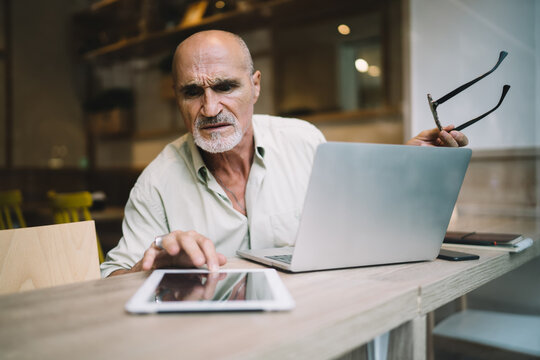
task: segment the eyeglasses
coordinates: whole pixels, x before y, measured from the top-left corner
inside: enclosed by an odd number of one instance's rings
[[[437,107],[445,102],[468,88],[496,70],[501,63],[508,54],[506,51],[500,51],[499,58],[495,66],[490,71],[459,87],[445,95],[436,101],[433,101],[431,94],[427,94],[428,102],[435,122],[439,130],[441,131],[442,127],[437,114]],[[496,106],[487,112],[469,121],[468,121],[457,127],[454,130],[460,131],[477,122],[493,112],[501,105],[511,85],[505,84],[503,88],[501,96]]]

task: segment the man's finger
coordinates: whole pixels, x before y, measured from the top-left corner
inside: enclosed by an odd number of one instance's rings
[[[142,269],[145,271],[152,269],[155,259],[160,250],[154,245],[148,249],[144,254],[142,261]]]
[[[444,130],[449,133],[456,127],[453,125],[448,125],[444,127],[443,130]]]
[[[197,233],[193,232],[187,232],[182,234],[178,241],[179,241],[182,250],[187,256],[192,264],[196,267],[202,266],[206,263],[206,259],[205,255],[201,249],[199,244],[200,240],[199,238],[204,238],[203,236]]]
[[[447,131],[444,130],[440,132],[440,137],[442,141],[446,146],[453,147],[458,147],[458,143],[456,141]]]
[[[180,246],[178,243],[175,232],[169,234],[161,236],[162,240],[161,241],[161,247],[165,250],[166,250],[168,254],[173,255],[177,255],[180,251]]]
[[[464,146],[468,145],[468,138],[462,132],[456,131],[451,131],[450,134],[456,141],[457,142],[459,146]]]
[[[206,238],[202,237],[198,241],[200,247],[202,250],[206,259],[206,263],[210,271],[218,271],[219,269],[220,262],[213,242]]]
[[[217,253],[219,265],[222,266],[226,264],[227,263],[227,259],[226,256],[220,253]]]

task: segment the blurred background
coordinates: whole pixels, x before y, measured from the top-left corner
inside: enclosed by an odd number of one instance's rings
[[[222,29],[241,34],[251,51],[256,69],[262,71],[262,90],[255,112],[305,119],[321,129],[328,140],[399,144],[424,129],[435,127],[426,98],[428,92],[436,99],[464,83],[490,70],[502,49],[510,53],[496,72],[438,108],[441,123],[459,125],[495,107],[505,83],[512,87],[502,106],[487,118],[465,130],[473,150],[473,158],[458,201],[456,216],[484,214],[540,218],[540,29],[540,0],[529,0],[187,0],[0,0],[0,191],[19,189],[23,198],[22,207],[29,226],[51,222],[49,192],[90,191],[94,198],[92,212],[105,252],[120,239],[123,208],[137,176],[164,146],[186,132],[175,104],[170,75],[172,54],[177,44],[191,34],[204,29]],[[533,271],[539,275],[540,262]]]
[[[513,86],[501,108],[480,122],[465,130],[475,155],[460,201],[463,211],[508,213],[536,217],[539,213],[536,160],[540,141],[540,6],[537,0],[506,1],[502,0],[356,0],[99,0],[0,0],[0,189],[22,188],[25,201],[39,207],[47,191],[103,190],[109,205],[122,207],[138,174],[166,145],[186,131],[174,102],[170,74],[172,54],[177,44],[192,33],[205,29],[223,29],[239,33],[250,47],[256,68],[262,72],[262,91],[255,112],[302,118],[317,125],[330,141],[400,143],[424,129],[435,127],[425,96],[429,92],[436,99],[493,67],[502,49],[510,53],[495,73],[438,108],[441,123],[458,125],[487,111],[497,103],[504,83]]]

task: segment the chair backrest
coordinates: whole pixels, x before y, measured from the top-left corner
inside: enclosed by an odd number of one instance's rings
[[[100,279],[98,255],[96,244],[96,235],[94,221],[85,221],[73,223],[5,230],[0,231],[0,294],[16,292],[71,283],[84,280]]]
[[[76,222],[82,220],[91,220],[91,216],[89,210],[93,202],[90,192],[86,191],[67,193],[57,193],[49,190],[48,195],[53,211],[54,220],[57,224],[61,223]]]
[[[73,222],[77,222],[81,220],[92,220],[91,214],[89,210],[93,203],[91,192],[86,191],[67,193],[57,193],[54,191],[49,191],[47,195],[50,201],[53,212],[54,222],[57,224]],[[99,260],[101,264],[104,260],[104,256],[101,244],[98,238],[96,238],[98,250]]]
[[[12,229],[18,227],[26,227],[26,223],[22,214],[21,208],[22,200],[22,195],[20,190],[12,190],[0,192],[0,230],[8,229]],[[14,214],[15,220],[13,217]]]

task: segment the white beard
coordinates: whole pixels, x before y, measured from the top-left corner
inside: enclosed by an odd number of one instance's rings
[[[221,112],[216,117],[212,118],[198,117],[195,122],[193,132],[194,141],[196,145],[205,151],[211,153],[220,153],[229,151],[239,144],[243,136],[243,133],[235,117],[231,114],[227,112]],[[224,137],[221,133],[217,132],[212,133],[210,139],[204,138],[198,130],[203,126],[217,123],[224,123],[232,125],[234,130],[233,134]]]

